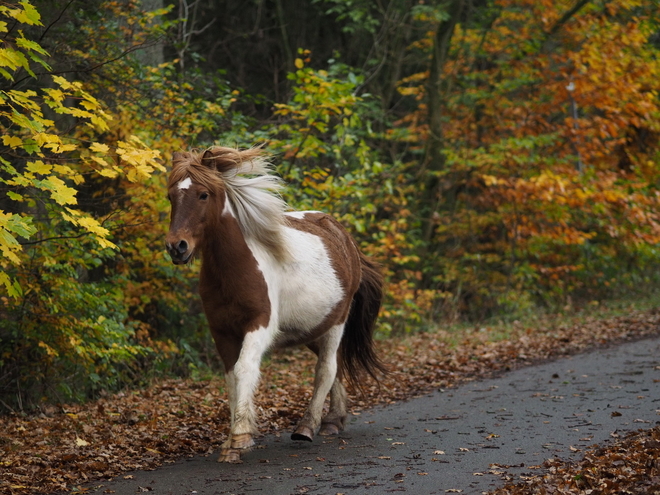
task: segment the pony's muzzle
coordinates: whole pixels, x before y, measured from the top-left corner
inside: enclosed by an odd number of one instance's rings
[[[189,244],[185,239],[182,239],[177,242],[173,243],[167,242],[166,245],[167,250],[169,253],[174,264],[184,264],[188,262],[191,257],[192,253]]]

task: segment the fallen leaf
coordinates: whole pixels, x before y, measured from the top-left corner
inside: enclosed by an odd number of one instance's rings
[[[76,445],[80,447],[87,446],[89,446],[89,442],[85,441],[86,440],[79,438],[77,435],[76,437]]]

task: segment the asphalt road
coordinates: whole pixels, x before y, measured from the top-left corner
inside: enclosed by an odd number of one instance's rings
[[[345,432],[335,439],[318,438],[312,443],[293,442],[286,436],[269,436],[259,439],[259,448],[243,456],[243,464],[233,465],[214,462],[218,454],[183,460],[153,471],[128,473],[112,481],[94,483],[94,492],[127,495],[148,492],[165,495],[206,494],[243,494],[284,495],[306,493],[318,495],[408,493],[418,495],[453,493],[479,494],[503,485],[506,479],[520,480],[524,476],[543,471],[538,467],[548,458],[578,459],[586,447],[606,441],[629,430],[651,427],[660,421],[660,337],[621,345],[510,372],[496,378],[479,381],[387,407],[370,410],[354,416]]]

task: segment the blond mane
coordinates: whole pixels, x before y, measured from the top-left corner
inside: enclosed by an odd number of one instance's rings
[[[286,258],[286,250],[283,239],[282,230],[285,224],[284,213],[287,209],[287,204],[279,195],[282,185],[281,179],[272,174],[272,166],[261,149],[257,148],[242,150],[225,147],[213,147],[204,151],[182,152],[175,153],[173,160],[173,168],[168,181],[168,188],[189,176],[194,183],[201,184],[212,192],[218,193],[225,192],[243,234],[248,239],[254,240],[269,250],[279,260]]]

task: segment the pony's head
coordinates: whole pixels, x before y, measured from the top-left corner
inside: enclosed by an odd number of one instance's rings
[[[174,264],[187,264],[202,246],[209,225],[223,215],[230,215],[236,219],[245,237],[252,238],[275,251],[276,256],[280,256],[281,243],[280,232],[285,204],[278,196],[271,194],[280,187],[279,178],[269,174],[268,164],[259,148],[243,150],[221,147],[214,147],[202,152],[174,152],[173,165],[168,181],[168,198],[171,204],[170,228],[166,238],[166,246]],[[252,177],[240,177],[247,173]]]

